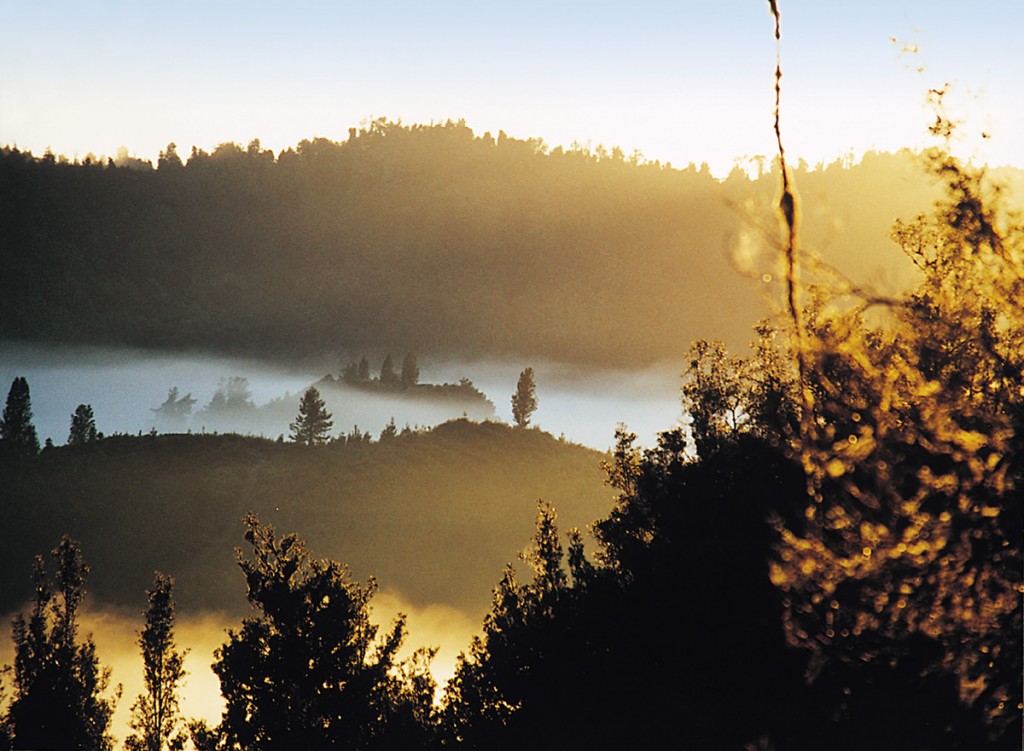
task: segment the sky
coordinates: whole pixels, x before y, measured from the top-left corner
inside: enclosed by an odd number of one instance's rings
[[[228,140],[244,145],[255,138],[276,152],[313,136],[344,140],[350,128],[377,116],[410,124],[463,119],[476,132],[542,139],[549,145],[605,145],[678,166],[707,161],[718,176],[755,155],[775,154],[772,127],[776,44],[767,0],[591,0],[374,0],[272,0],[0,0],[5,37],[0,47],[0,144],[83,159],[88,153],[113,156],[120,147],[151,161],[172,140],[184,156],[193,145],[209,150]],[[926,145],[928,89],[950,83],[952,116],[965,120],[958,150],[980,161],[1024,167],[1024,104],[1019,82],[1024,69],[1024,1],[870,0],[854,3],[829,0],[781,0],[784,138],[789,156],[814,164],[869,151]]]

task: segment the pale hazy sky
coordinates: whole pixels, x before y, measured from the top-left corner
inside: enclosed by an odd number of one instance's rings
[[[412,123],[463,118],[478,134],[501,129],[516,137],[541,137],[551,146],[576,142],[619,147],[680,166],[707,160],[717,174],[725,173],[737,157],[775,153],[771,132],[775,51],[773,24],[766,0],[633,0],[629,2],[438,0],[296,0],[264,2],[221,0],[0,0],[0,144],[83,157],[89,152],[113,156],[119,146],[150,160],[171,140],[185,156],[193,144],[209,150],[225,140],[245,144],[254,137],[276,151],[317,135],[343,141],[350,127],[377,115]],[[851,152],[921,145],[930,116],[923,105],[927,88],[953,82],[957,115],[968,118],[964,134],[991,133],[981,158],[1024,167],[1024,0],[869,0],[779,0],[783,18],[783,125],[790,154],[813,163]],[[917,45],[917,54],[901,53],[903,45]]]

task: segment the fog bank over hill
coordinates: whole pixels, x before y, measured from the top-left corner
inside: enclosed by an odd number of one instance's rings
[[[602,450],[612,445],[616,423],[625,422],[647,444],[681,416],[678,391],[682,360],[640,370],[617,370],[542,362],[421,360],[420,383],[458,385],[462,379],[470,380],[474,391],[453,389],[436,399],[429,388],[411,391],[347,388],[339,376],[346,360],[337,357],[332,364],[289,367],[277,362],[120,348],[53,346],[0,342],[0,387],[7,389],[15,377],[26,377],[30,385],[34,420],[42,442],[48,437],[59,446],[67,440],[71,415],[79,403],[92,405],[98,429],[107,435],[157,432],[231,432],[289,438],[289,423],[296,418],[300,394],[310,385],[317,384],[333,416],[332,436],[351,433],[356,426],[376,439],[393,418],[399,431],[408,427],[428,427],[465,415],[474,419],[512,420],[510,400],[521,368],[531,365],[537,373],[539,406],[532,422],[555,435]],[[228,388],[232,379],[245,378],[248,407],[210,412],[209,407],[218,391]],[[178,400],[195,399],[188,414],[176,420],[162,417],[156,412],[176,387]],[[373,360],[375,373],[381,361]]]

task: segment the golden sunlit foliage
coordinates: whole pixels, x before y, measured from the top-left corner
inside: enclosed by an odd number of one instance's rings
[[[940,656],[921,669],[948,671],[958,676],[963,701],[980,707],[1000,729],[1021,715],[1021,483],[1024,478],[1024,236],[1019,217],[1006,209],[998,191],[979,173],[936,150],[929,161],[947,188],[933,215],[897,224],[892,236],[922,272],[923,281],[913,293],[877,308],[860,300],[836,300],[819,287],[802,335],[807,380],[800,455],[812,495],[805,532],[785,528],[770,578],[786,595],[785,621],[789,640],[814,652],[813,671],[829,659],[899,661],[903,642],[913,635],[925,637],[940,646]]]

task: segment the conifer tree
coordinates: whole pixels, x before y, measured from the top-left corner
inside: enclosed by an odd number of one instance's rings
[[[300,402],[298,415],[295,421],[290,423],[291,439],[297,443],[311,446],[325,443],[329,436],[333,423],[331,413],[327,411],[325,403],[316,387],[311,386],[305,392]]]
[[[379,440],[382,442],[388,441],[398,436],[397,426],[393,416],[387,425],[382,430]]]
[[[399,381],[399,376],[395,372],[392,357],[389,353],[385,358],[382,364],[379,378],[381,385],[388,386],[396,385]]]
[[[34,456],[39,452],[40,446],[35,427],[31,420],[33,416],[28,381],[23,377],[18,377],[13,380],[0,423],[0,446],[15,456]]]

